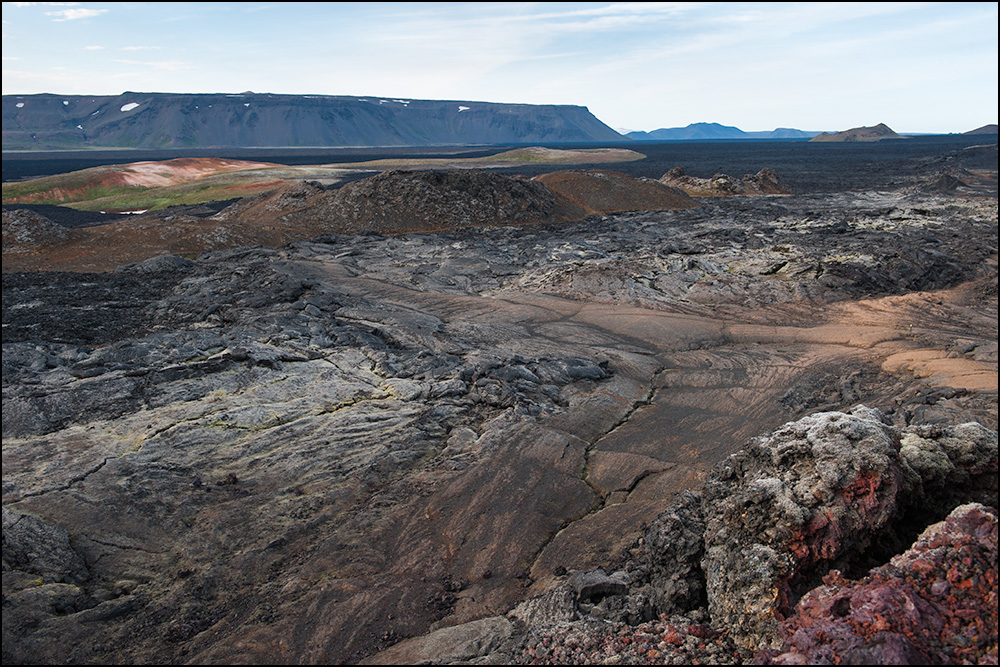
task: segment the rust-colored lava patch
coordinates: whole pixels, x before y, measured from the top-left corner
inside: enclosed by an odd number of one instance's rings
[[[691,197],[678,189],[649,179],[636,179],[618,172],[603,170],[587,170],[583,171],[560,171],[541,175],[534,179],[588,212],[594,214],[628,211],[695,208],[697,204]]]
[[[45,177],[26,182],[4,185],[4,204],[21,204],[42,203],[65,204],[88,201],[123,194],[133,189],[137,190],[175,186],[221,174],[267,168],[276,166],[264,163],[214,158],[179,158],[165,161],[151,161],[96,167],[68,174]]]
[[[221,173],[267,168],[276,166],[268,163],[212,158],[179,158],[171,160],[138,162],[122,166],[120,173],[124,184],[145,187],[158,187],[177,184]]]

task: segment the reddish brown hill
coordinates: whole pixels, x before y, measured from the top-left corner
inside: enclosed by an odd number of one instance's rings
[[[274,167],[274,164],[217,158],[178,158],[173,160],[136,162],[122,167],[119,176],[126,185],[153,187],[179,184],[206,176],[222,173]]]
[[[583,171],[560,171],[537,176],[533,180],[542,184],[590,214],[598,214],[622,211],[695,208],[697,204],[690,196],[674,187],[649,179],[636,179],[618,172],[602,170]]]
[[[247,220],[274,224],[279,217],[320,203],[329,196],[321,185],[313,181],[294,181],[283,183],[275,183],[275,189],[241,198],[212,217],[213,221],[226,222],[241,220]]]
[[[164,161],[148,161],[95,167],[65,174],[44,177],[10,187],[5,184],[4,203],[61,203],[81,202],[116,194],[121,195],[132,189],[138,190],[182,185],[220,174],[266,168],[276,166],[265,163],[215,158],[178,158]]]
[[[216,219],[242,218],[270,224],[291,224],[324,232],[352,233],[373,231],[386,234],[475,226],[505,226],[578,220],[588,215],[633,210],[686,209],[698,206],[691,198],[679,190],[648,179],[636,179],[614,171],[560,171],[542,175],[529,180],[480,170],[449,170],[445,171],[389,171],[345,185],[338,190],[328,191],[310,183],[298,183],[268,194],[242,200],[219,214]]]

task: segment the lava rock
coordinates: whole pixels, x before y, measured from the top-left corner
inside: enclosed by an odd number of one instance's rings
[[[760,664],[992,664],[997,658],[997,510],[978,504],[967,504],[954,509],[944,521],[928,527],[912,547],[860,580],[851,582],[835,569],[824,578],[824,584],[808,593],[798,604],[793,614],[781,624],[782,647],[762,652],[754,662]]]
[[[710,612],[715,622],[730,628],[738,647],[751,654],[778,643],[778,616],[788,612],[808,585],[838,562],[866,549],[874,536],[896,515],[898,493],[904,481],[898,459],[898,435],[879,412],[857,407],[850,413],[819,413],[786,425],[767,437],[752,440],[743,451],[727,460],[706,485],[702,504],[705,515],[705,554],[703,561]]]
[[[12,511],[4,506],[2,510],[3,550],[3,560],[5,576],[8,570],[17,570],[36,575],[49,582],[81,583],[90,576],[83,558],[70,545],[68,532],[64,528],[46,523],[32,516]]]

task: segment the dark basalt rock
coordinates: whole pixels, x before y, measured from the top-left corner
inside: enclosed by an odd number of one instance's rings
[[[8,571],[37,576],[44,582],[79,584],[89,579],[89,573],[83,559],[70,545],[68,532],[63,528],[50,525],[32,516],[11,511],[3,507],[3,562],[4,576],[8,577]]]
[[[3,211],[2,225],[3,233],[2,240],[4,252],[25,252],[36,251],[41,248],[48,248],[68,242],[73,236],[71,231],[67,227],[57,224],[40,214],[28,209],[15,209],[10,211]]]
[[[678,189],[694,197],[721,197],[737,195],[763,195],[792,194],[792,190],[788,187],[773,169],[764,167],[754,174],[749,174],[737,179],[725,174],[717,174],[710,178],[698,178],[686,174],[683,167],[678,166],[670,170],[660,178],[659,182]]]
[[[620,577],[610,576],[602,570],[579,574],[576,578],[575,585],[579,602],[598,603],[606,597],[616,595],[625,595],[628,591],[628,584]]]
[[[346,184],[310,208],[286,216],[288,221],[310,220],[317,217],[330,220],[331,228],[340,233],[376,232],[385,234],[467,227],[528,224],[585,218],[583,211],[537,182],[475,170],[450,170],[417,172],[388,171],[369,178]]]
[[[647,558],[655,608],[662,614],[683,614],[707,605],[705,576],[700,563],[705,553],[705,522],[702,507],[702,492],[687,491],[680,495],[668,510],[656,518],[645,535]]]
[[[122,218],[121,214],[89,211],[81,211],[62,206],[53,205],[23,204],[12,205],[3,203],[2,209],[5,214],[17,211],[28,211],[62,227],[69,228],[85,227],[99,225],[108,224]]]

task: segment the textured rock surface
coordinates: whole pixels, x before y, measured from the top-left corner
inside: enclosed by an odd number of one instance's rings
[[[705,487],[703,509],[706,519],[704,568],[710,612],[714,622],[729,629],[738,646],[746,653],[773,647],[781,640],[777,623],[790,613],[798,598],[832,568],[845,569],[862,561],[874,541],[892,542],[891,532],[905,530],[907,511],[924,521],[962,501],[983,500],[996,507],[997,435],[975,423],[944,429],[918,429],[934,439],[926,440],[906,429],[904,437],[911,443],[900,457],[900,434],[879,412],[858,406],[850,413],[819,413],[784,426],[767,437],[751,441],[743,451],[727,460]],[[963,483],[943,486],[940,480],[949,478]]]
[[[920,490],[915,493],[912,503],[915,507],[909,510],[929,518],[943,518],[943,512],[962,501],[972,501],[995,506],[998,492],[996,476],[991,473],[997,469],[996,454],[996,433],[988,430],[978,423],[973,422],[952,426],[930,425],[913,426],[904,430],[901,437],[900,455],[904,462],[920,480]]]
[[[867,566],[872,544],[907,526],[898,509],[933,501],[920,489],[940,473],[914,477],[897,451],[901,429],[889,425],[880,412],[859,405],[849,413],[821,413],[800,419],[755,440],[716,469],[701,492],[683,494],[652,523],[643,540],[636,543],[626,570],[609,576],[602,570],[573,573],[548,593],[525,602],[507,616],[516,623],[483,642],[477,625],[464,629],[484,649],[472,657],[486,663],[556,664],[585,663],[693,664],[697,662],[787,664],[989,664],[996,654],[997,580],[996,494],[990,507],[976,503],[960,505],[942,522],[926,528],[916,541],[857,581],[849,581],[834,565]],[[996,477],[996,433],[970,423],[936,433],[935,444],[970,453],[960,461],[940,462],[936,470],[963,471],[979,481]],[[409,655],[435,635],[404,642],[386,656]],[[886,481],[882,486],[855,483],[870,479],[873,468]],[[791,594],[802,595],[794,610],[787,600]],[[816,489],[805,497],[793,494],[797,490]],[[977,493],[956,491],[953,500]]]
[[[298,229],[343,233],[374,232],[388,234],[470,227],[523,225],[580,220],[589,215],[632,210],[683,209],[696,207],[696,203],[682,192],[655,182],[606,171],[564,171],[543,175],[530,180],[477,170],[453,170],[449,171],[390,171],[347,184],[336,190],[327,191],[315,184],[304,183],[288,186],[276,192],[240,201],[213,218],[217,220],[257,220]]]
[[[603,170],[585,171],[561,171],[542,175],[532,179],[544,184],[552,191],[568,199],[591,215],[623,211],[696,208],[696,202],[680,190],[650,179],[635,179],[622,173]]]
[[[718,174],[710,178],[700,178],[686,175],[682,167],[676,167],[662,176],[660,182],[668,186],[676,188],[694,197],[712,197],[742,195],[760,195],[791,194],[791,190],[771,168],[764,168],[755,174],[748,174],[739,179],[723,174]]]
[[[848,580],[836,569],[824,578],[824,584],[808,593],[798,604],[793,615],[781,624],[782,646],[758,656],[757,664],[829,664],[836,661],[848,664],[995,664],[997,659],[997,509],[970,503],[957,508],[943,521],[927,528],[912,547],[858,581]]]
[[[460,664],[470,660],[489,655],[502,646],[512,635],[512,627],[509,621],[501,617],[491,617],[441,629],[431,633],[417,641],[398,644],[380,653],[375,659],[365,661],[361,664],[408,665],[427,664]]]
[[[701,564],[705,551],[705,524],[702,509],[702,492],[687,491],[653,522],[645,536],[649,575],[655,608],[662,614],[683,613],[706,606],[707,601],[706,580]]]
[[[586,213],[538,183],[478,170],[415,172],[391,171],[348,184],[314,201],[300,211],[284,214],[283,218],[295,225],[322,219],[326,231],[344,233],[374,232],[385,233],[438,230],[457,227],[536,224],[542,222],[581,219]]]
[[[4,571],[13,570],[40,577],[42,581],[65,583],[81,583],[89,577],[84,560],[70,546],[68,533],[65,529],[49,525],[34,517],[10,511],[5,507],[3,511],[3,555]]]
[[[5,210],[2,215],[2,241],[4,253],[44,252],[52,247],[66,242],[73,238],[73,233],[70,229],[57,224],[37,213],[26,210]]]
[[[4,662],[356,662],[387,649],[501,662],[599,659],[726,662],[752,657],[749,647],[781,640],[763,605],[786,611],[835,566],[856,580],[913,544],[928,506],[989,499],[996,472],[996,203],[913,191],[711,199],[694,209],[595,216],[574,224],[485,228],[393,236],[329,234],[280,248],[229,249],[191,258],[164,255],[105,274],[5,274],[3,288],[3,503],[17,524],[37,518],[39,530],[10,544],[15,555],[53,544],[54,566],[13,555],[4,576]],[[760,612],[754,627],[723,628],[710,613],[736,614],[719,582],[734,582]],[[769,572],[734,574],[755,553],[769,553]],[[742,532],[733,498],[740,498],[761,532]],[[728,477],[711,472],[753,437],[776,430],[730,461]],[[883,409],[846,413],[859,403]]]
[[[706,512],[705,553],[702,563],[706,579],[709,610],[714,621],[730,630],[741,649],[749,654],[778,642],[778,616],[789,612],[804,588],[824,569],[864,551],[874,536],[880,532],[897,513],[897,497],[903,482],[897,455],[898,437],[879,415],[856,409],[853,414],[819,413],[783,427],[768,437],[752,441],[741,453],[730,458],[706,486],[703,506]]]

